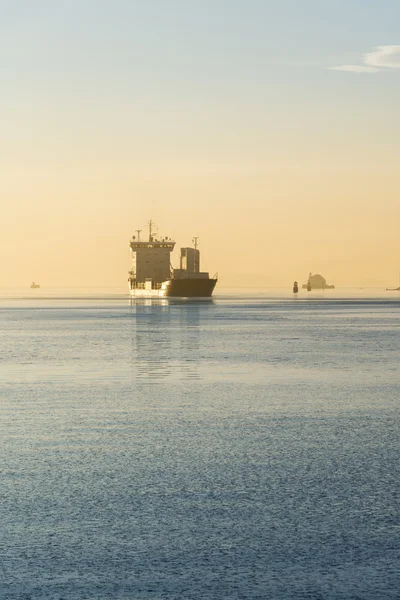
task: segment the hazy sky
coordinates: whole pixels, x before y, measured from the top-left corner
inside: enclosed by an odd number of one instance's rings
[[[156,220],[160,233],[176,238],[178,245],[188,245],[193,235],[199,235],[204,268],[219,272],[221,284],[291,285],[293,280],[305,281],[309,271],[321,272],[336,285],[384,285],[397,283],[400,266],[400,0],[45,0],[0,0],[1,219],[0,224],[0,286],[29,285],[33,278],[44,285],[125,285],[130,264],[128,241],[136,228],[145,228],[150,217]]]

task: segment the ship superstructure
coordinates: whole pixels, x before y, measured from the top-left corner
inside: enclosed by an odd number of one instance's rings
[[[132,268],[129,274],[129,291],[131,296],[144,297],[161,297],[165,296],[178,297],[210,297],[217,282],[217,277],[209,278],[209,272],[200,272],[200,253],[197,247],[198,238],[193,238],[195,248],[189,247],[181,248],[180,269],[173,269],[171,265],[171,255],[176,243],[168,237],[161,238],[153,233],[153,224],[150,220],[148,240],[142,242],[140,235],[142,230],[136,230],[136,234],[130,242],[130,246],[132,257]]]

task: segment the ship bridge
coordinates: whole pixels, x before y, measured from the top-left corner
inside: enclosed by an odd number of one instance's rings
[[[155,240],[143,242],[132,239],[130,242],[130,247],[132,251],[142,249],[146,249],[167,248],[172,252],[174,248],[176,241],[167,240],[169,241],[163,240]]]
[[[153,288],[161,287],[161,283],[169,279],[171,275],[171,260],[170,256],[175,246],[175,241],[167,237],[159,237],[152,232],[153,223],[150,220],[149,227],[148,240],[141,240],[141,230],[136,230],[136,235],[131,238],[130,245],[132,260],[132,268],[129,274],[129,278],[130,288],[133,289],[137,287],[141,288],[145,286]]]

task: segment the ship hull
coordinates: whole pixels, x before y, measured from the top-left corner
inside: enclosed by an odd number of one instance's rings
[[[211,297],[217,282],[217,279],[204,278],[189,278],[187,279],[171,279],[164,282],[160,289],[152,289],[148,290],[144,289],[130,289],[130,297],[143,298],[164,298],[168,297],[175,298],[204,298]]]
[[[218,279],[200,278],[199,279],[193,278],[188,279],[171,279],[166,282],[165,293],[165,297],[194,297],[198,298],[207,297],[211,297]]]

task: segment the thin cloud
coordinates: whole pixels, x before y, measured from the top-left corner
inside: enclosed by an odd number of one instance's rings
[[[400,45],[388,45],[384,46],[378,46],[373,52],[365,54],[364,60],[365,64],[373,67],[394,68],[400,68]]]
[[[358,73],[373,73],[378,71],[378,69],[374,67],[370,66],[358,65],[341,65],[343,66],[331,67],[330,70],[343,71]]]
[[[385,45],[376,47],[373,51],[365,54],[363,58],[363,64],[357,65],[345,65],[330,67],[330,70],[343,71],[358,73],[375,73],[383,70],[396,69],[400,68],[400,45]]]

